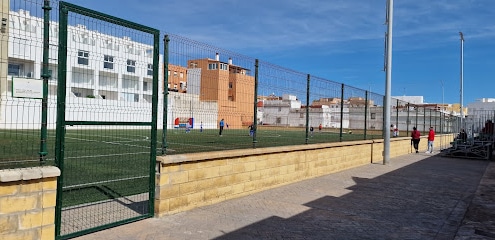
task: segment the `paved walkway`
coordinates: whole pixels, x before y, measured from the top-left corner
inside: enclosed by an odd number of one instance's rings
[[[446,158],[435,155],[420,153],[393,158],[390,165],[372,164],[292,184],[212,205],[198,208],[166,217],[148,219],[79,237],[78,240],[91,239],[116,239],[120,240],[135,239],[215,239],[220,240],[237,239],[495,239],[494,221],[495,217],[495,163],[486,161]],[[485,214],[483,220],[479,217],[481,212],[485,212],[489,207],[492,211]]]

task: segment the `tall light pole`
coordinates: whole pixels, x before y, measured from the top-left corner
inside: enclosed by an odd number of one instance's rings
[[[393,0],[387,0],[387,5],[386,22],[387,26],[386,41],[386,66],[385,64],[386,76],[384,110],[385,111],[384,116],[384,141],[383,164],[388,165],[390,161],[390,132],[388,129],[390,125],[390,119],[391,115],[390,111],[391,101],[391,81],[392,59],[392,37],[393,15]]]
[[[460,123],[460,128],[463,128],[464,117],[463,106],[463,67],[464,63],[463,58],[464,58],[463,54],[464,50],[464,40],[463,33],[461,32],[459,32],[460,36],[460,44],[461,42],[460,49],[460,114],[461,118]]]

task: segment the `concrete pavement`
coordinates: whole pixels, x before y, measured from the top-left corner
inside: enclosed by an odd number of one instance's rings
[[[495,218],[495,163],[481,160],[447,158],[432,154],[419,153],[392,158],[390,165],[372,164],[276,188],[240,198],[230,200],[165,217],[148,219],[86,235],[75,239],[83,240],[88,239],[179,239],[302,239],[495,239],[495,228],[493,222]]]

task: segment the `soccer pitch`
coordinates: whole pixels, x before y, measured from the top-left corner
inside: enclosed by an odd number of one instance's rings
[[[165,143],[166,154],[169,155],[242,149],[297,145],[306,145],[306,133],[304,128],[264,127],[258,127],[255,140],[250,134],[248,129],[230,129],[226,128],[220,137],[218,129],[205,129],[201,131],[197,128],[187,132],[183,129],[168,129],[163,140],[163,130],[157,130],[156,155],[162,155],[163,143]],[[151,142],[151,130],[142,128],[120,129],[108,129],[103,127],[99,129],[67,129],[65,133],[64,159],[95,159],[100,158],[109,159],[122,155],[145,155],[150,152]],[[4,154],[0,155],[0,169],[31,166],[39,166],[40,138],[40,130],[0,130],[0,151]],[[319,133],[318,129],[312,133],[308,133],[308,144],[335,142],[344,141],[364,140],[364,130],[354,130],[351,135],[348,131],[343,132],[341,139],[339,129],[325,129]],[[55,130],[49,130],[47,136],[47,154],[46,159],[48,165],[54,165],[55,153]],[[368,131],[366,139],[372,139],[381,138],[381,131]]]
[[[62,174],[63,184],[63,206],[65,207],[149,192],[149,185],[150,167],[155,165],[151,159],[151,127],[128,127],[131,129],[112,129],[105,126],[94,129],[85,129],[80,126],[68,128],[65,133]],[[258,148],[306,144],[306,133],[304,128],[260,127],[256,133],[256,144],[247,129],[230,129],[226,128],[221,137],[217,129],[192,130],[188,132],[184,129],[168,129],[166,133],[166,154],[168,155],[241,149]],[[3,153],[0,157],[0,165],[2,169],[10,168],[39,166],[40,136],[40,130],[0,130],[0,149]],[[308,133],[308,144],[334,142],[340,142],[340,133],[337,128],[320,132]],[[46,165],[56,165],[55,160],[55,130],[49,130],[47,136],[47,148]],[[364,140],[364,134],[344,132],[342,136],[342,141]],[[162,130],[157,130],[156,155],[162,155],[163,143]],[[379,131],[380,136],[368,134],[367,139],[382,137]]]

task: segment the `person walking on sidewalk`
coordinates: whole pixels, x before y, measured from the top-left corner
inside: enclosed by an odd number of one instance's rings
[[[413,126],[413,131],[411,133],[411,145],[413,145],[416,153],[418,153],[418,149],[420,140],[420,133],[415,126],[414,128]]]
[[[433,153],[433,149],[434,143],[435,131],[434,133],[433,127],[430,127],[428,137],[428,151],[427,149],[426,153]]]

